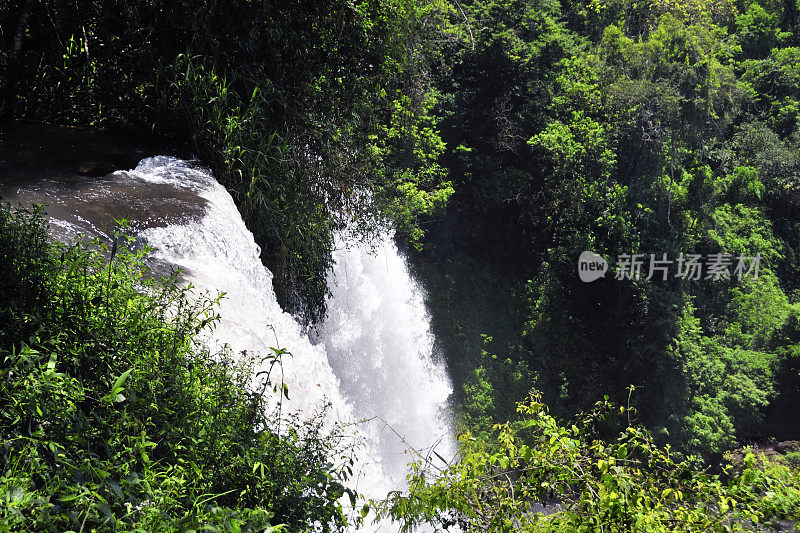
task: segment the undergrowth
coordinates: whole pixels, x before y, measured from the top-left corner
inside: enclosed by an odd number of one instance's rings
[[[541,394],[533,390],[525,402],[518,403],[518,418],[495,426],[480,439],[467,432],[460,437],[459,460],[441,468],[422,458],[415,463],[409,479],[410,495],[394,492],[376,504],[379,515],[400,521],[403,532],[427,522],[446,528],[456,525],[462,531],[553,533],[598,532],[689,532],[780,531],[779,520],[797,522],[800,517],[800,475],[791,456],[770,457],[748,447],[728,456],[714,472],[695,456],[683,457],[668,446],[659,447],[648,431],[633,424],[636,410],[613,404],[605,398],[571,424],[558,421],[541,401]]]
[[[347,522],[339,500],[346,492],[344,471],[328,461],[341,449],[341,435],[326,428],[324,408],[304,424],[295,417],[278,422],[252,378],[261,361],[245,354],[213,353],[198,338],[198,333],[215,324],[214,299],[193,297],[175,278],[154,280],[145,266],[146,251],[128,251],[129,241],[119,235],[113,246],[97,242],[67,246],[51,242],[40,212],[4,207],[0,211],[0,531],[169,531],[336,530]]]

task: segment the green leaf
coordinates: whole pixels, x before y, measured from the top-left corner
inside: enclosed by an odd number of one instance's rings
[[[133,369],[129,369],[121,374],[115,381],[115,382],[106,398],[110,400],[115,402],[124,401],[125,397],[120,394],[124,387],[125,382],[132,372]],[[123,399],[119,399],[120,396]]]
[[[51,353],[49,360],[46,367],[48,373],[54,372],[57,359],[58,355],[54,352],[55,353]]]

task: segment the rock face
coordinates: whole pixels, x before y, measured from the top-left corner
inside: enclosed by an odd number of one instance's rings
[[[793,441],[788,441],[778,442],[775,446],[775,451],[781,454],[786,454],[792,452],[796,452],[800,451],[800,441],[791,440]]]
[[[40,203],[48,215],[53,235],[62,241],[70,241],[81,235],[109,240],[116,226],[115,220],[127,219],[134,230],[177,223],[202,215],[206,201],[193,192],[164,183],[148,183],[132,177],[127,171],[136,167],[141,158],[165,152],[163,147],[157,147],[149,141],[93,130],[16,123],[0,129],[0,196],[4,201],[29,207]]]

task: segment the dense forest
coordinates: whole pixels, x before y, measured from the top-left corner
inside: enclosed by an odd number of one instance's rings
[[[798,259],[800,227],[800,140],[798,132],[798,89],[797,6],[792,3],[668,2],[573,5],[487,2],[464,6],[471,22],[471,41],[450,53],[450,68],[436,84],[440,91],[440,132],[449,149],[442,157],[456,191],[445,217],[434,222],[421,263],[433,280],[433,303],[450,346],[470,359],[460,366],[471,425],[504,416],[534,381],[555,411],[563,415],[587,408],[606,393],[623,402],[630,384],[636,387],[630,400],[639,407],[641,420],[661,441],[710,458],[740,443],[771,438],[798,438]],[[720,279],[679,279],[675,263],[667,276],[645,280],[650,253],[674,259],[692,254],[761,255],[760,276],[742,280],[733,275],[736,261]],[[622,254],[643,254],[645,266],[641,279],[618,279],[610,273],[594,283],[583,283],[576,274],[577,257],[588,249],[615,261]]]
[[[551,0],[183,1],[143,0],[16,0],[0,4],[2,119],[85,126],[143,136],[196,155],[230,192],[260,247],[282,305],[310,327],[325,316],[326,283],[336,232],[347,227],[366,239],[390,224],[425,287],[434,331],[455,383],[461,461],[435,473],[423,457],[412,469],[409,494],[394,493],[370,506],[408,527],[421,523],[479,531],[721,531],[765,528],[778,519],[800,520],[800,444],[784,442],[769,456],[747,447],[800,438],[800,32],[800,4],[794,0],[750,2],[727,0],[589,0],[572,3]],[[310,429],[287,419],[288,433],[274,432],[264,398],[248,386],[248,363],[211,353],[195,336],[214,319],[213,304],[190,304],[176,281],[148,282],[141,253],[51,243],[41,213],[5,208],[0,215],[0,440],[0,530],[260,530],[281,524],[290,531],[335,530],[358,521],[342,512],[341,497],[351,496],[346,465],[327,462],[328,455],[344,453],[338,435]],[[578,259],[587,250],[609,262],[608,273],[591,283],[580,278]],[[556,502],[558,512],[543,515],[531,505]],[[696,275],[685,275],[690,257],[701,262]],[[759,261],[743,276],[739,258]],[[639,257],[642,275],[629,270]]]

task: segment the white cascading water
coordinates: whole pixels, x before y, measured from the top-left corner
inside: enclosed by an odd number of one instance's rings
[[[445,406],[453,389],[442,362],[434,355],[434,338],[429,328],[429,317],[425,308],[422,289],[412,276],[389,231],[384,231],[374,243],[349,243],[339,238],[334,254],[335,266],[327,281],[331,295],[327,301],[327,316],[318,329],[318,337],[324,343],[331,366],[341,381],[341,392],[350,403],[357,417],[372,421],[364,428],[377,446],[387,490],[401,487],[411,458],[409,447],[440,462],[430,450],[448,458],[453,456],[452,428]]]
[[[272,287],[272,274],[261,264],[259,250],[227,191],[206,171],[174,158],[160,156],[143,160],[128,176],[152,183],[165,183],[192,191],[207,201],[204,215],[193,221],[145,229],[138,235],[154,248],[155,260],[183,269],[186,279],[202,293],[227,293],[218,310],[221,320],[213,332],[213,341],[230,346],[236,352],[247,350],[267,355],[272,347],[285,347],[293,354],[282,358],[283,373],[291,398],[284,407],[308,415],[330,401],[332,418],[342,423],[364,421],[351,426],[365,441],[357,471],[355,490],[369,498],[383,498],[389,490],[403,490],[407,463],[415,458],[407,451],[409,446],[422,451],[439,442],[437,453],[448,458],[454,455],[446,404],[452,389],[443,365],[433,357],[433,341],[420,289],[388,233],[382,234],[375,254],[365,245],[344,246],[335,253],[335,267],[329,278],[328,318],[318,327],[315,342],[311,342],[295,319],[280,308]],[[382,532],[390,528],[381,524]]]

